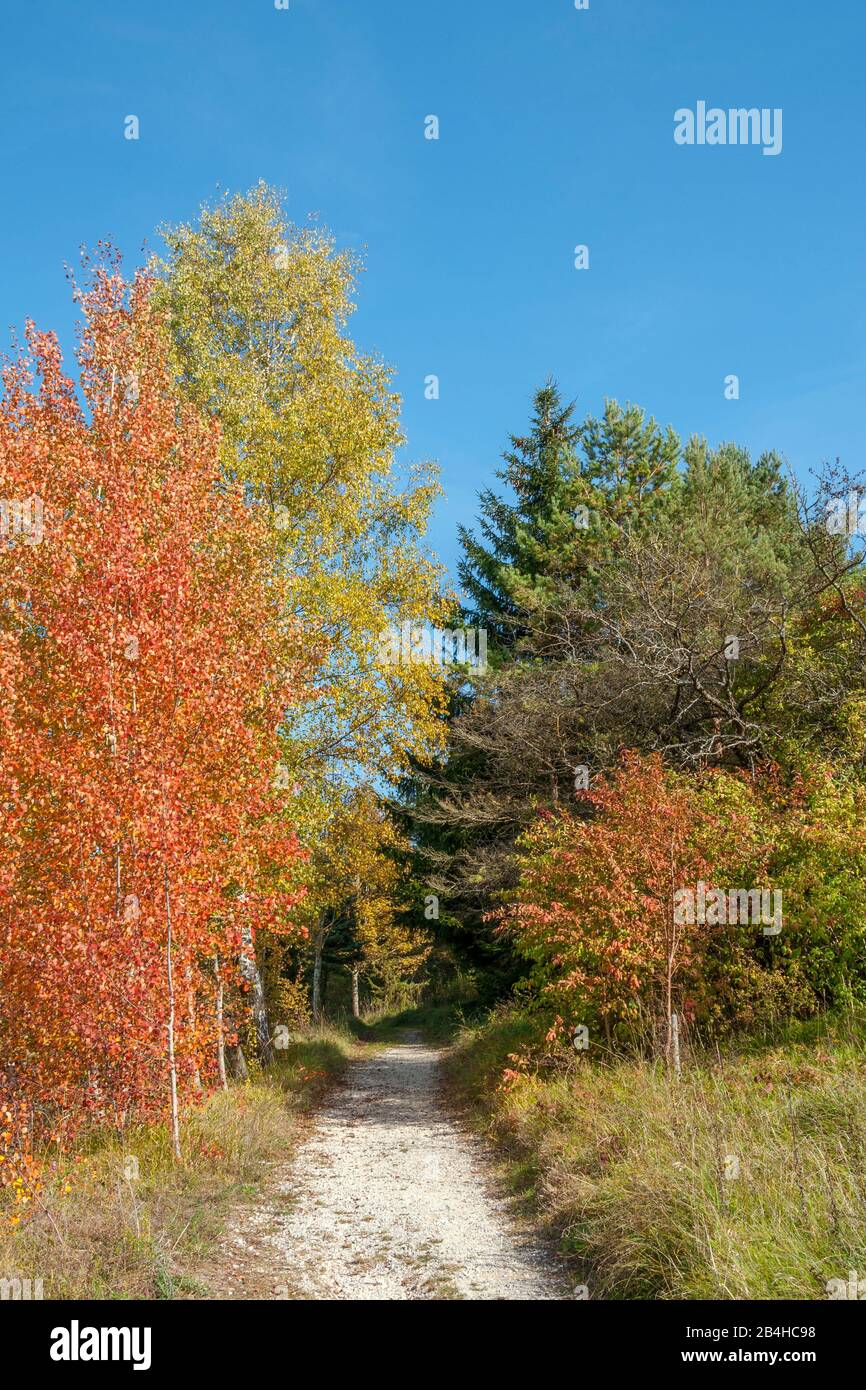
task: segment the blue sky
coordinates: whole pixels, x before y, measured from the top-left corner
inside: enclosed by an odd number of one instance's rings
[[[447,494],[431,527],[432,545],[453,567],[457,521],[470,522],[510,432],[524,429],[533,389],[552,373],[581,411],[600,411],[605,395],[636,402],[679,431],[783,451],[801,476],[830,456],[857,470],[864,460],[864,106],[862,84],[866,7],[854,0],[594,0],[581,12],[571,0],[292,0],[286,12],[267,0],[42,1],[5,9],[0,94],[6,197],[0,231],[0,303],[3,332],[31,316],[70,344],[74,316],[62,267],[85,245],[110,235],[133,264],[160,222],[187,219],[221,188],[244,191],[261,178],[285,188],[295,221],[317,212],[341,243],[363,251],[367,263],[353,333],[397,368],[410,459],[436,458]],[[775,158],[752,146],[677,146],[673,112],[701,101],[715,107],[783,108],[783,149]],[[129,113],[140,117],[140,141],[124,140],[122,123]],[[590,269],[574,270],[576,244],[589,245]],[[424,117],[439,117],[440,140],[424,140]],[[740,400],[725,400],[724,378],[740,378]],[[439,375],[440,399],[425,400],[424,379]]]

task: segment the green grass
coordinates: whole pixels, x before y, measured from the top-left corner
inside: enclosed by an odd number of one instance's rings
[[[546,1043],[539,1019],[500,1010],[478,1028],[464,1030],[446,1063],[454,1092],[501,1149],[513,1186],[576,1260],[592,1297],[622,1299],[823,1299],[828,1279],[845,1277],[851,1268],[866,1276],[866,1034],[862,1020],[826,1020],[793,1027],[775,1041],[732,1048],[720,1054],[687,1056],[681,1080],[668,1075],[662,1063],[631,1059],[600,1059]],[[501,1083],[504,1068],[516,1069],[509,1053],[530,1059],[517,1079]]]
[[[175,1164],[166,1127],[143,1127],[118,1135],[94,1134],[47,1176],[30,1216],[16,1229],[5,1224],[0,1211],[0,1277],[43,1279],[45,1298],[120,1299],[172,1299],[200,1292],[193,1271],[216,1243],[229,1209],[243,1197],[255,1195],[270,1165],[289,1156],[299,1135],[300,1119],[343,1071],[355,1049],[353,1039],[346,1030],[323,1026],[296,1036],[267,1073],[214,1094],[202,1107],[185,1112],[182,1122],[183,1163]],[[130,1158],[137,1162],[138,1177],[125,1176]]]
[[[362,1041],[393,1045],[405,1040],[407,1032],[418,1032],[423,1041],[432,1045],[444,1045],[453,1041],[461,1025],[462,1015],[458,1009],[449,1004],[410,1008],[395,1014],[388,1014],[371,1020],[369,1015],[365,1021],[349,1020],[353,1033]]]

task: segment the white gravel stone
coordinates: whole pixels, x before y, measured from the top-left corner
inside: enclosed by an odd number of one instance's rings
[[[439,1053],[413,1038],[351,1066],[346,1083],[330,1092],[314,1129],[281,1179],[280,1190],[293,1200],[263,1237],[274,1250],[275,1267],[283,1269],[294,1298],[360,1300],[464,1299],[469,1300],[545,1300],[567,1298],[556,1262],[535,1240],[518,1232],[507,1215],[505,1202],[492,1190],[483,1145],[463,1133],[441,1105]]]

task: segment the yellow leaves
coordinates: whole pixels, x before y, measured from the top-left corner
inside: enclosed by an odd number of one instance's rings
[[[393,455],[403,441],[390,370],[377,358],[361,352],[345,332],[359,265],[321,230],[287,225],[277,193],[261,183],[246,196],[234,196],[202,212],[197,224],[166,229],[167,256],[153,267],[160,277],[153,294],[173,333],[176,369],[194,400],[216,415],[222,428],[221,459],[224,471],[266,505],[273,520],[274,562],[284,579],[286,611],[296,616],[311,664],[307,704],[287,716],[284,733],[295,749],[284,758],[312,783],[325,774],[328,757],[353,775],[398,777],[412,754],[428,753],[440,744],[445,700],[441,671],[417,665],[385,671],[374,660],[377,635],[395,619],[446,625],[449,609],[441,594],[442,569],[421,553],[420,542],[438,486],[432,468],[422,465],[401,479]]]

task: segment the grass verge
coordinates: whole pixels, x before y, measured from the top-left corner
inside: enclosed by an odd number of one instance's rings
[[[14,1230],[0,1220],[0,1279],[42,1279],[44,1298],[93,1299],[168,1299],[201,1293],[191,1273],[217,1241],[228,1211],[236,1202],[255,1193],[271,1163],[283,1159],[298,1137],[301,1117],[342,1072],[353,1052],[353,1039],[347,1031],[323,1025],[292,1041],[265,1075],[211,1096],[200,1108],[185,1112],[182,1131],[183,1163],[174,1163],[166,1127],[143,1127],[117,1135],[99,1135],[52,1170],[27,1220]]]
[[[631,1059],[594,1060],[590,1053],[552,1052],[539,1018],[501,1009],[478,1027],[464,1030],[445,1063],[453,1090],[503,1154],[512,1185],[578,1263],[591,1297],[613,1299],[825,1299],[829,1280],[846,1278],[851,1268],[866,1276],[866,1030],[863,1019],[827,1019],[791,1028],[774,1042],[688,1058],[680,1080],[668,1075],[663,1064]],[[502,1081],[516,1054],[532,1059],[526,1071]]]

